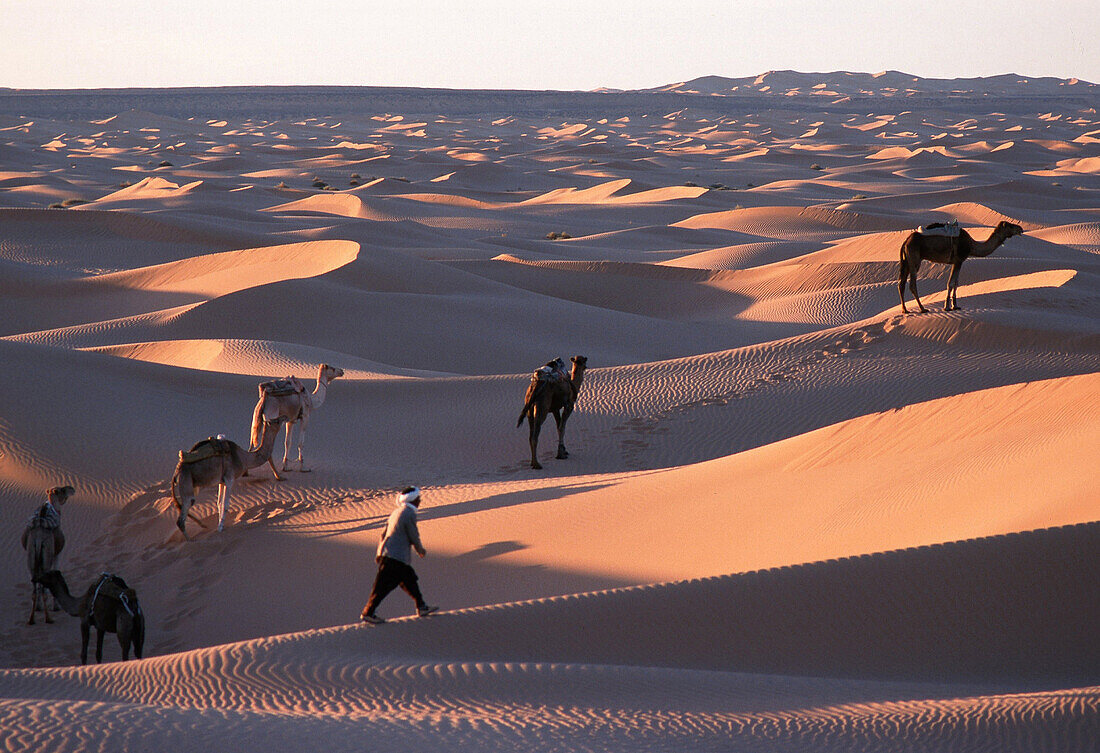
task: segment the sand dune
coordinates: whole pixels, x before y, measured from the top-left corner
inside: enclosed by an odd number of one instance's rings
[[[546,93],[314,90],[261,90],[0,95],[0,363],[14,388],[0,410],[0,533],[12,543],[49,485],[73,484],[60,566],[74,589],[111,570],[136,587],[149,624],[144,660],[78,669],[77,619],[27,626],[30,586],[21,549],[0,548],[9,588],[0,594],[0,727],[10,750],[303,750],[317,746],[403,750],[1092,750],[1100,732],[1098,512],[1094,451],[1100,436],[1100,216],[1094,188],[1100,120],[1083,102],[1095,85],[1011,76],[947,82],[900,74],[777,72],[741,80],[709,77],[645,92]],[[222,533],[212,491],[201,493],[186,542],[175,527],[169,480],[180,449],[219,432],[246,445],[258,381],[292,373],[311,385],[321,362],[344,369],[309,422],[304,453],[313,470],[275,481],[265,466],[236,482]],[[383,603],[381,627],[356,622],[373,577],[375,544],[398,489],[415,482],[426,492],[419,522],[429,556],[414,563],[438,615],[417,621],[401,592]],[[961,268],[958,311],[942,311],[949,266],[924,263],[917,282],[929,314],[902,316],[898,303],[898,249],[915,226],[950,217],[980,240],[1003,218],[1023,225],[1025,234]],[[551,358],[581,354],[590,364],[557,461],[554,422],[543,425],[536,472],[517,418],[531,370]]]

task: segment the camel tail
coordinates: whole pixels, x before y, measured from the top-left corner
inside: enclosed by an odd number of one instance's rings
[[[258,401],[254,410],[250,433],[250,446],[249,451],[253,452],[259,447],[262,440],[263,422],[263,411],[266,395],[261,387]]]
[[[34,548],[32,555],[33,567],[33,572],[36,577],[45,573],[45,567],[44,565],[46,540],[42,537],[36,537],[31,541]]]
[[[133,594],[133,603],[135,612],[132,623],[132,637],[133,650],[136,658],[140,659],[143,655],[143,647],[145,635],[145,623],[144,614],[137,600],[136,593],[131,589],[127,591],[127,595]]]
[[[182,511],[182,502],[179,497],[178,492],[178,485],[180,472],[183,464],[182,450],[180,454],[180,459],[173,473],[170,484],[172,498],[177,507]]]
[[[544,383],[540,381],[533,379],[529,385],[526,392],[524,405],[519,416],[516,427],[519,428],[525,419],[530,415],[534,405],[538,398]]]

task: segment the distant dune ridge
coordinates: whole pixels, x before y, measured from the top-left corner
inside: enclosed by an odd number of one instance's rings
[[[1094,451],[1100,438],[1100,95],[1091,82],[1019,76],[940,80],[900,73],[775,71],[739,79],[713,76],[633,92],[507,92],[355,87],[287,87],[0,92],[0,363],[11,385],[0,411],[1,538],[13,544],[49,486],[72,484],[60,567],[75,593],[104,571],[118,573],[138,592],[147,620],[144,660],[122,663],[109,635],[104,666],[78,668],[78,620],[26,626],[32,588],[19,547],[0,548],[7,589],[0,594],[0,738],[8,750],[305,750],[324,742],[330,749],[441,750],[1093,751],[1100,736],[1100,496]],[[258,381],[293,374],[312,386],[321,362],[344,369],[309,425],[305,453],[313,472],[275,481],[264,467],[237,482],[221,534],[212,493],[201,494],[184,542],[167,485],[179,450],[216,433],[246,445]],[[420,530],[429,556],[415,563],[425,595],[443,611],[419,620],[403,593],[386,599],[381,627],[356,622],[374,576],[374,548],[399,488],[421,486]],[[981,241],[1003,219],[1024,229],[989,256],[963,264],[956,311],[942,311],[949,266],[924,263],[918,279],[927,314],[901,315],[898,286],[899,247],[915,226],[953,218]],[[539,471],[531,470],[526,431],[514,428],[531,371],[553,357],[587,356],[589,369],[566,434],[570,458],[556,460],[553,421],[543,426]]]

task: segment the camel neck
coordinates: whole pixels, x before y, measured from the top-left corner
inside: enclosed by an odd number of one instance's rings
[[[311,395],[312,408],[320,407],[324,402],[327,392],[327,383],[319,375],[315,389]]]
[[[65,612],[73,616],[80,616],[82,604],[82,600],[72,596],[65,582],[61,581],[50,584],[49,589],[54,595],[58,603]]]
[[[1007,239],[1007,235],[994,230],[990,237],[984,241],[974,243],[972,247],[971,255],[980,257],[988,256],[1000,246]]]
[[[268,461],[272,454],[276,437],[278,433],[278,427],[265,423],[263,429],[259,446],[255,450],[251,450],[245,453],[245,464],[246,468],[253,468],[261,466]]]

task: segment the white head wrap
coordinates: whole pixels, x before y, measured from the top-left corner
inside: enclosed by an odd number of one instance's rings
[[[414,485],[410,490],[399,494],[397,500],[397,505],[406,504],[410,504],[415,505],[419,502],[421,494],[420,489]]]

